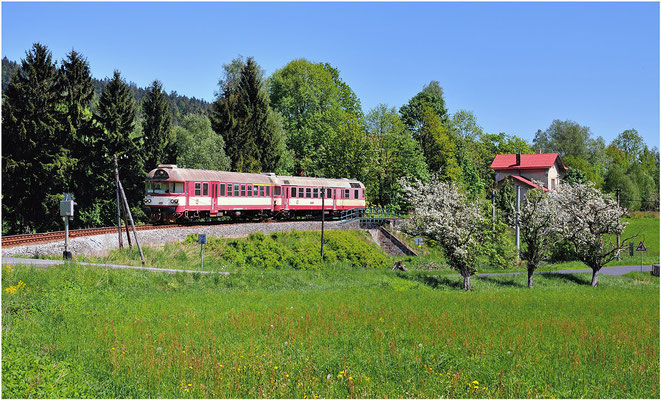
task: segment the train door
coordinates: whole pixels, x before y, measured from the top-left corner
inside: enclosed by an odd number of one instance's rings
[[[211,202],[211,212],[215,214],[217,211],[217,206],[218,184],[216,183],[212,183],[212,187],[211,194],[212,195]]]
[[[331,195],[330,198],[330,199],[332,203],[332,207],[334,211],[337,210],[337,204],[335,200],[335,190],[333,189],[328,189],[328,193],[329,191]]]
[[[283,206],[285,210],[289,210],[289,191],[290,187],[283,186],[282,189],[282,198]]]

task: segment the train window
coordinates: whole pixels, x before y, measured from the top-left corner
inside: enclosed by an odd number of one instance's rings
[[[200,196],[201,194],[201,183],[195,183],[195,190],[194,195],[196,196]]]
[[[235,184],[234,187],[234,197],[238,197],[239,195],[240,186],[237,184]]]
[[[232,196],[233,192],[233,186],[232,184],[228,184],[227,187],[228,187],[227,191],[227,195],[230,196]]]
[[[330,198],[328,199],[332,198],[332,189],[328,188],[330,189],[327,189],[327,194],[326,198]]]
[[[202,188],[202,195],[204,196],[208,196],[209,192],[209,184],[207,183],[203,183]]]
[[[266,196],[270,197],[270,186],[266,186]]]
[[[168,192],[168,182],[152,182],[150,186],[149,192],[152,193],[164,193]]]
[[[247,185],[247,195],[248,197],[252,197],[252,185]]]
[[[293,188],[290,188],[290,193],[291,193],[290,197],[294,198],[297,197],[296,194],[297,191],[295,187],[291,187]]]
[[[359,190],[358,189],[354,189],[354,199],[358,199],[359,197],[359,192],[358,194]]]
[[[298,197],[303,198],[304,196],[304,190],[306,189],[302,188],[298,188]]]
[[[220,196],[225,196],[226,192],[226,188],[225,184],[220,184]]]
[[[246,196],[246,185],[241,185],[241,196],[244,197]]]
[[[311,188],[305,188],[305,197],[307,198],[311,198]]]
[[[342,198],[349,199],[350,197],[350,191],[349,189],[345,189],[344,192],[344,197]]]
[[[274,195],[277,196],[281,196],[281,187],[278,186],[274,188]],[[268,189],[270,187],[267,187],[267,191]],[[268,192],[267,195],[268,196],[269,196]]]
[[[318,188],[314,188],[313,191],[313,198],[319,198],[319,192]]]
[[[264,197],[265,193],[265,188],[262,186],[260,186],[259,191],[259,196]]]
[[[174,193],[184,193],[184,183],[182,182],[174,182],[172,183],[171,192]]]

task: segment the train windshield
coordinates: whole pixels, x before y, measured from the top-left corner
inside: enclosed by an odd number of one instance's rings
[[[168,182],[151,182],[148,186],[148,192],[151,193],[167,193],[168,191]]]

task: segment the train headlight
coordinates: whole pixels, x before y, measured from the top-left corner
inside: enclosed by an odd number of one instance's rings
[[[178,199],[171,199],[170,202],[172,204],[178,204]]]
[[[145,203],[151,203],[151,199],[150,198],[146,198],[148,199],[145,199]]]

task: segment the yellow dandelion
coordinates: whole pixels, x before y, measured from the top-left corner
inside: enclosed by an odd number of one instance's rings
[[[480,383],[476,380],[475,379],[472,383],[477,385],[478,384]]]
[[[278,366],[275,366],[274,369],[278,369]]]
[[[193,385],[190,383],[187,385],[190,387]]]

